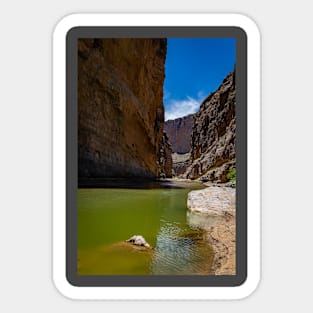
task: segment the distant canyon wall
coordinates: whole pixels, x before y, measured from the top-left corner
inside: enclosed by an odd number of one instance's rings
[[[169,139],[172,149],[172,151],[180,154],[184,154],[190,152],[191,148],[191,135],[194,122],[193,118],[194,114],[191,114],[186,116],[172,120],[167,120],[164,125],[164,129]]]
[[[165,156],[169,154],[167,139],[163,137],[164,119],[163,94],[164,68],[167,44],[166,39],[78,39],[78,166],[79,178],[99,178],[124,177],[153,178],[163,176],[171,176],[169,172],[170,162]]]

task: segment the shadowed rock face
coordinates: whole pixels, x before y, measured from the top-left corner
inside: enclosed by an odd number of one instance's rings
[[[221,182],[227,181],[227,173],[231,167],[235,167],[235,146],[236,128],[235,109],[236,103],[235,72],[231,72],[224,80],[217,91],[208,96],[201,105],[199,112],[195,114],[194,125],[192,130],[191,143],[191,152],[190,165],[185,173],[185,177],[193,179],[201,178],[203,180],[207,180]]]
[[[166,121],[164,125],[164,130],[167,134],[169,138],[169,141],[172,147],[172,151],[180,154],[184,154],[190,152],[191,146],[191,137],[192,129],[194,122],[193,117],[193,113],[184,117]]]
[[[164,68],[166,53],[166,39],[78,39],[78,164],[79,178],[144,177],[160,177],[162,169],[159,164],[160,146],[162,141],[164,120],[163,95]]]
[[[160,150],[159,151],[159,164],[160,168],[159,172],[161,173],[160,176],[164,178],[167,177],[172,177],[173,160],[172,159],[172,151],[171,146],[168,140],[167,134],[163,133]]]

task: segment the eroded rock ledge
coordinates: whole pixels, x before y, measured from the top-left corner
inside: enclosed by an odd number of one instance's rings
[[[191,191],[188,195],[187,206],[190,211],[193,212],[212,215],[224,215],[229,214],[234,215],[235,211],[235,189],[230,187],[218,187],[210,187],[200,190]]]

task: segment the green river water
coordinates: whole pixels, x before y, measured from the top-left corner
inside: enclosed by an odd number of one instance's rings
[[[185,183],[166,182],[140,185],[140,186],[133,185],[129,188],[117,186],[113,188],[79,188],[78,193],[78,275],[143,275],[147,274],[168,275],[209,274],[213,259],[212,248],[205,239],[205,234],[188,215],[186,205],[188,192],[195,189],[204,188],[198,183]],[[150,249],[134,246],[124,241],[134,235],[142,235],[154,249]]]

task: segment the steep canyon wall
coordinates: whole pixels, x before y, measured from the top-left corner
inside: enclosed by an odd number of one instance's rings
[[[166,55],[166,39],[78,39],[78,170],[79,178],[99,178],[128,177],[153,178],[163,176],[169,176],[168,170],[169,164],[164,161],[164,150],[160,152],[166,141],[163,137],[164,113],[163,98],[164,67]]]
[[[195,115],[191,139],[191,148],[190,165],[184,174],[186,178],[195,179],[199,178],[205,181],[227,182],[227,174],[230,169],[235,167],[235,158],[236,120],[235,115],[236,99],[235,72],[231,72],[224,80],[216,92],[209,95],[202,103],[199,110]]]

